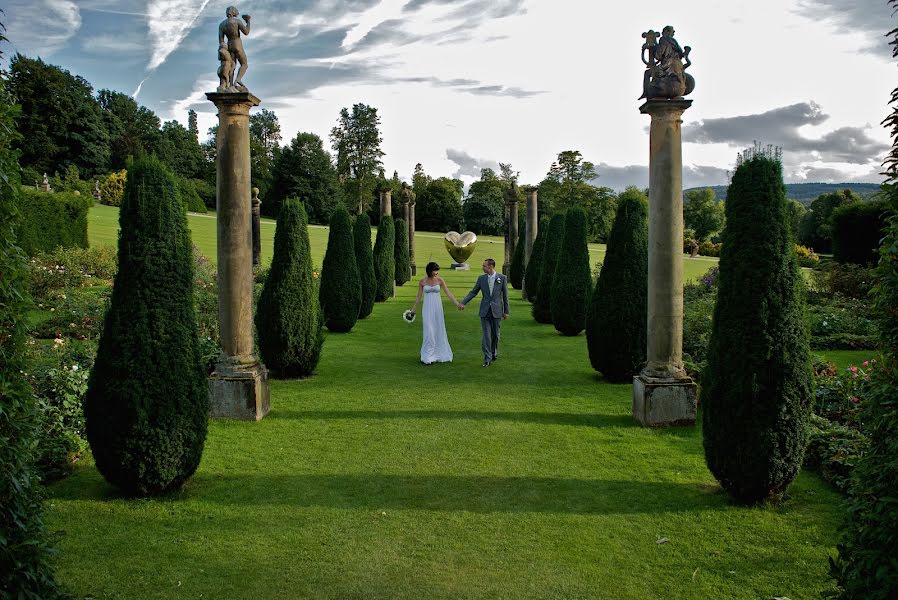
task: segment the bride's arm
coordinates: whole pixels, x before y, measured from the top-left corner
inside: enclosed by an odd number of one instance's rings
[[[449,299],[457,306],[457,307],[461,305],[448,288],[444,280],[440,277],[440,285],[443,290],[446,294]]]
[[[421,279],[418,285],[419,287],[416,299],[412,308],[412,312],[415,313],[418,305],[421,300],[423,293],[423,284],[425,280]]]

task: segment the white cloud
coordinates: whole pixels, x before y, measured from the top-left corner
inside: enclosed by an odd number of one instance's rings
[[[147,69],[152,71],[159,67],[173,51],[175,51],[194,27],[199,16],[208,4],[210,0],[152,0],[148,6],[148,24],[150,39],[152,46],[152,55]]]
[[[7,35],[14,46],[21,52],[43,56],[49,56],[61,49],[78,33],[82,25],[82,19],[78,6],[71,0],[15,0],[4,7],[8,19],[7,26]]]

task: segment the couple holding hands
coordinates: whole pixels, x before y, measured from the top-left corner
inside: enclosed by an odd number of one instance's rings
[[[440,292],[445,291],[446,295],[460,310],[464,310],[466,304],[479,294],[483,294],[479,311],[482,329],[483,367],[487,367],[498,358],[498,347],[501,321],[509,317],[509,305],[507,283],[507,278],[495,271],[495,261],[489,258],[482,262],[483,275],[479,276],[472,290],[459,302],[450,291],[445,282],[439,275],[439,264],[432,262],[428,263],[425,268],[427,276],[419,281],[417,297],[410,313],[414,314],[423,296],[422,319],[423,338],[420,359],[423,364],[428,365],[438,362],[452,362],[453,354],[448,341]]]

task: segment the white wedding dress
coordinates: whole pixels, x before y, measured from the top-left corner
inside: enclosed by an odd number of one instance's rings
[[[423,340],[421,350],[421,362],[428,364],[436,362],[452,362],[453,354],[449,344],[445,324],[440,285],[425,285],[422,313]]]

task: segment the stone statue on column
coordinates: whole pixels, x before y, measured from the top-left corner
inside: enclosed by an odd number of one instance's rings
[[[232,91],[248,91],[242,80],[248,66],[248,62],[241,38],[241,34],[246,35],[250,34],[250,15],[243,15],[238,18],[239,12],[235,6],[229,6],[226,11],[226,19],[219,24],[219,59],[221,63],[219,70],[219,92]],[[235,70],[238,62],[240,70]],[[224,56],[225,47],[228,57]]]
[[[664,98],[669,99],[681,97],[690,94],[695,86],[694,78],[684,71],[692,64],[689,58],[690,47],[681,48],[674,36],[675,31],[673,27],[669,25],[663,28],[660,40],[656,31],[650,29],[641,36],[646,40],[642,47],[641,58],[646,67],[643,84],[643,93],[640,99]]]

